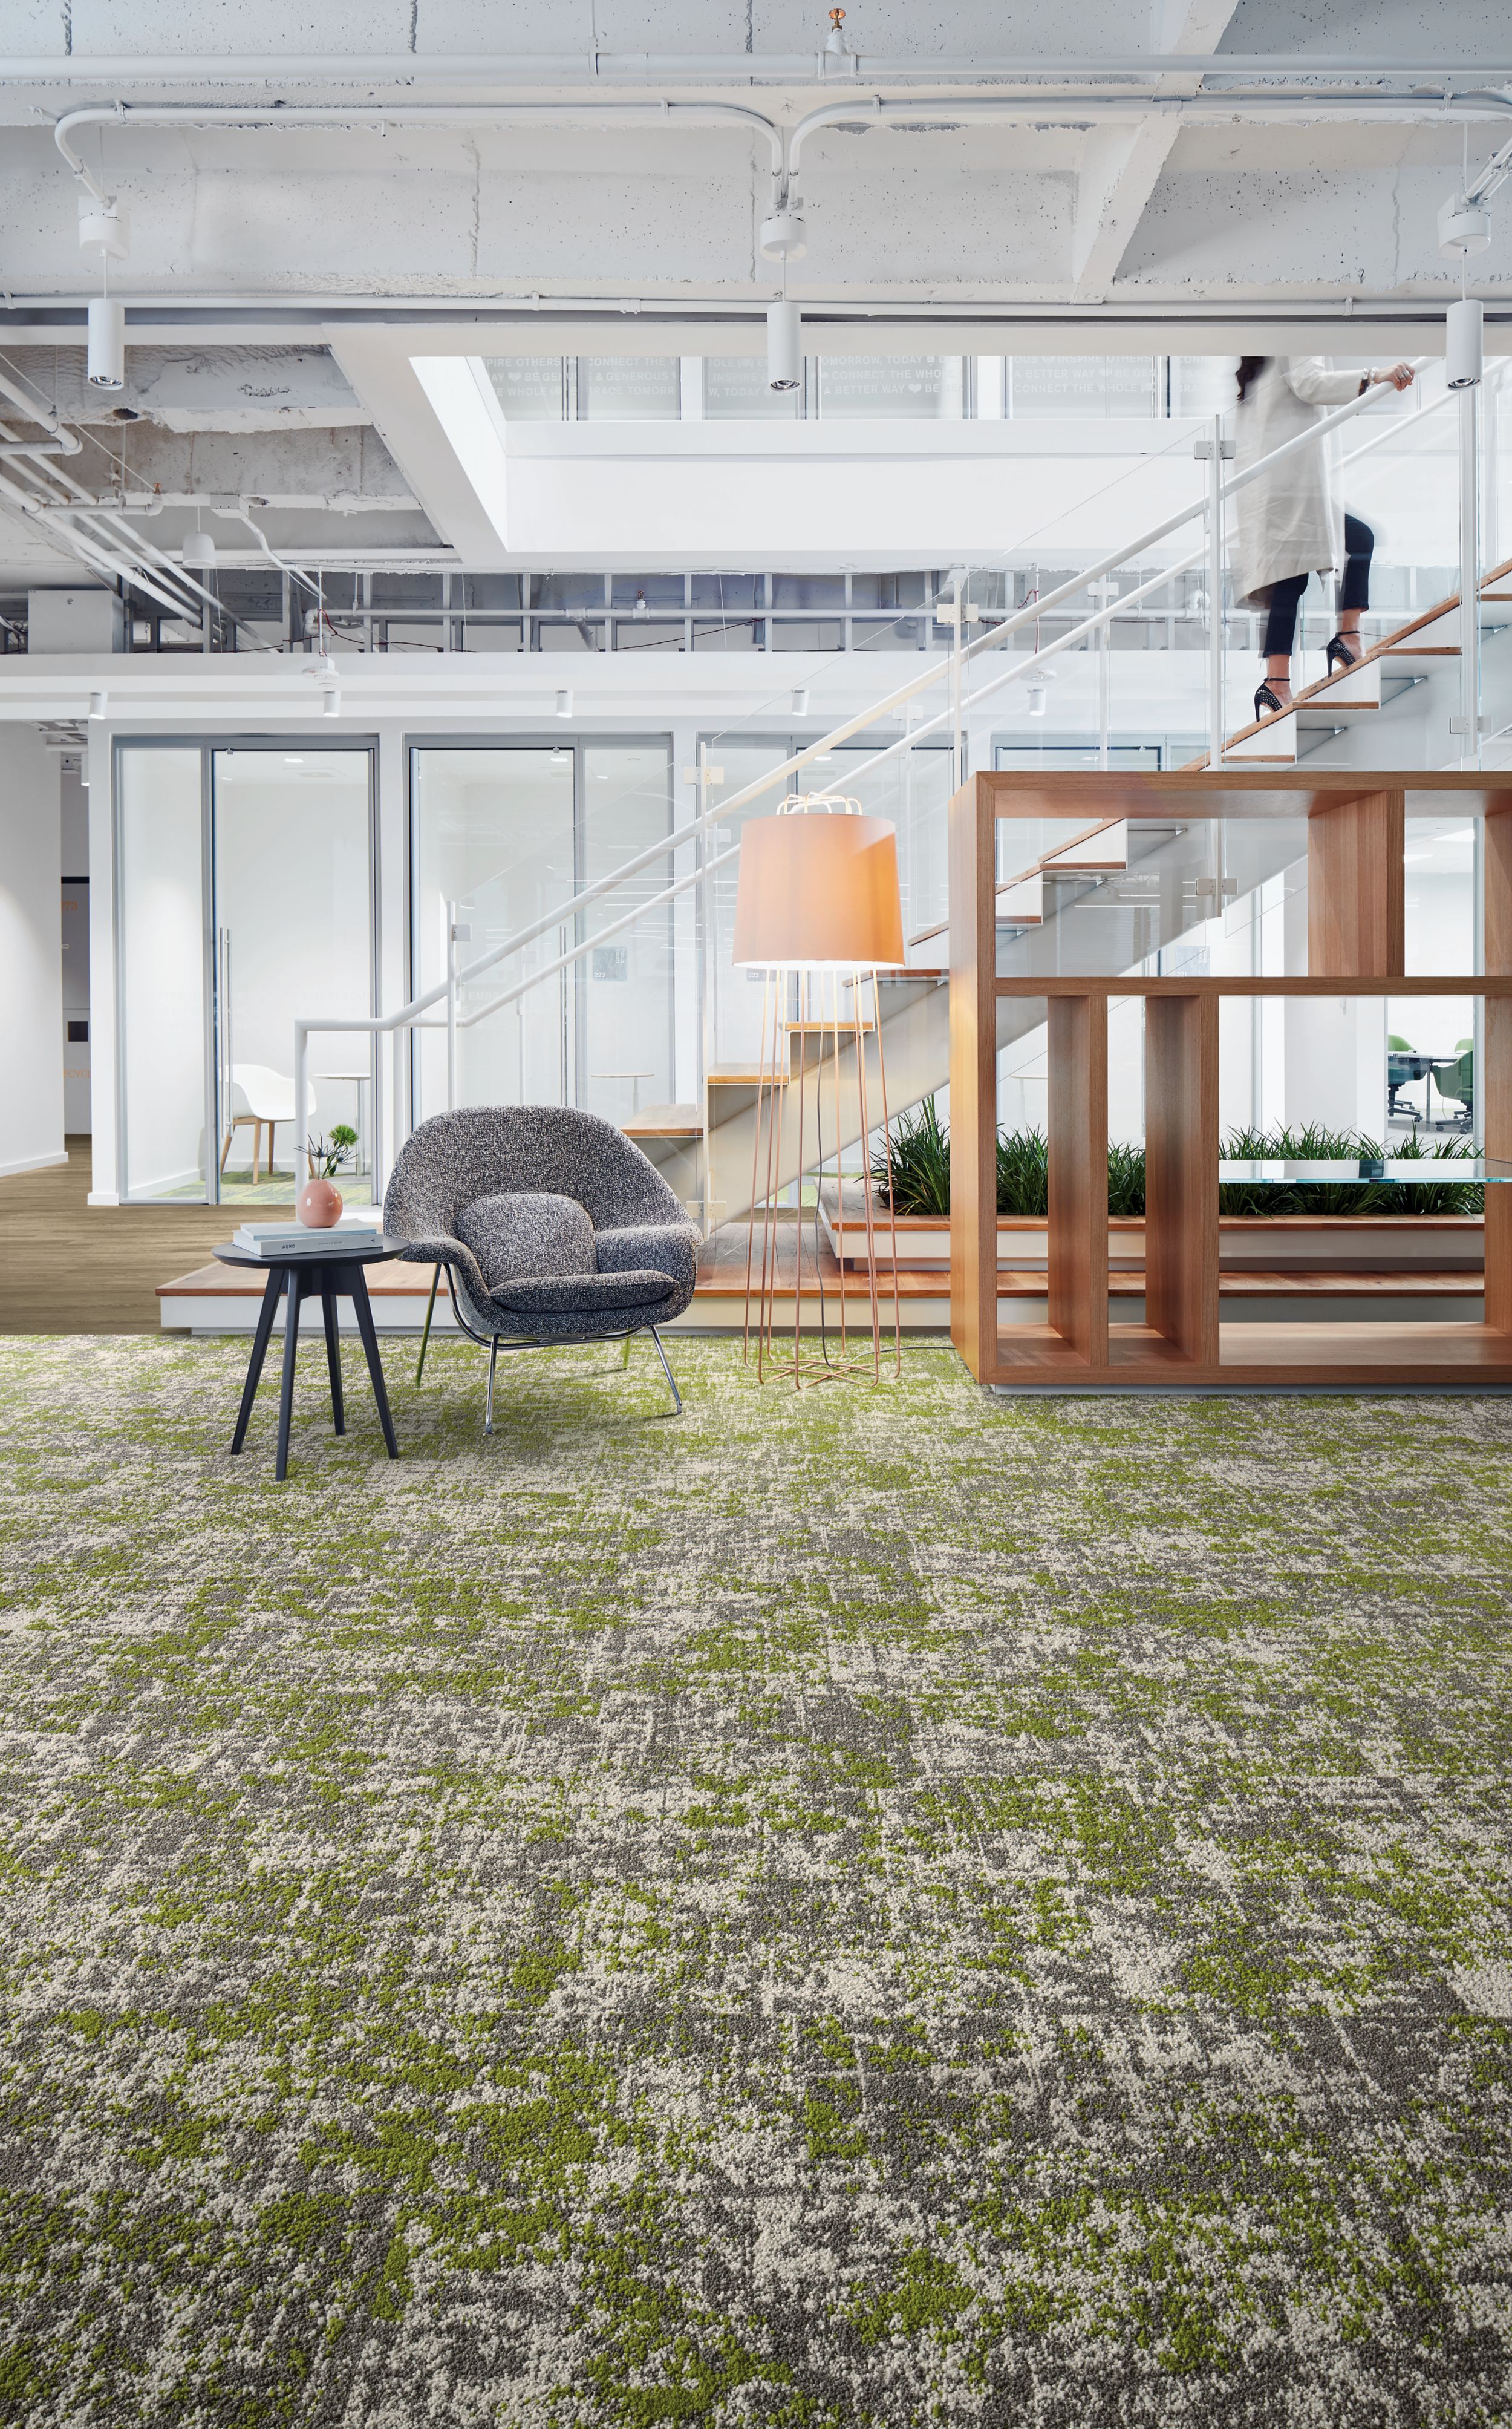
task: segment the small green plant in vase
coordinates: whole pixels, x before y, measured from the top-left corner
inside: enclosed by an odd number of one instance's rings
[[[299,1190],[296,1208],[299,1221],[307,1228],[331,1229],[339,1219],[344,1202],[334,1180],[348,1161],[357,1143],[357,1132],[348,1124],[336,1124],[327,1136],[307,1140],[308,1177]]]

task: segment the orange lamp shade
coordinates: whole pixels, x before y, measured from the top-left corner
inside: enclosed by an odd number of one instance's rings
[[[895,830],[891,821],[876,817],[808,812],[749,819],[743,828],[732,955],[736,967],[784,966],[802,968],[902,967],[905,961]]]

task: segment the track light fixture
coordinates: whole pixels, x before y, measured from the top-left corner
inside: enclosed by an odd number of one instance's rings
[[[322,696],[322,716],[327,719],[337,719],[340,714],[340,695],[337,689],[326,689]]]
[[[573,696],[571,689],[558,689],[555,698],[555,713],[558,718],[567,719],[572,715]]]
[[[767,368],[769,388],[776,392],[789,392],[799,388],[802,375],[800,315],[797,305],[784,298],[769,305],[767,311]]]
[[[90,694],[88,716],[90,721],[102,721],[107,716],[107,695],[104,690],[96,690]]]
[[[791,712],[796,717],[807,717],[809,710],[809,692],[807,687],[797,686],[793,689],[791,697]]]

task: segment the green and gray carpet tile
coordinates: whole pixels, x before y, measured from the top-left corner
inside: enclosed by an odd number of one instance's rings
[[[319,1351],[303,1352],[291,1477],[272,1482],[273,1387],[264,1386],[246,1454],[227,1456],[246,1345],[33,1338],[0,1344],[5,1487],[3,2421],[49,2429],[635,2429],[679,2421],[722,2429],[1420,2429],[1512,2420],[1512,1985],[1507,1789],[1512,1401],[1491,1398],[994,1401],[937,1345],[908,1345],[901,1383],[761,1389],[729,1343],[676,1344],[688,1408],[673,1420],[649,1347],[523,1357],[504,1368],[497,1436],[481,1437],[482,1355],[443,1343],[417,1392],[409,1352],[388,1351],[403,1459],[386,1462],[357,1354],[348,1348],[351,1434],[332,1440]]]

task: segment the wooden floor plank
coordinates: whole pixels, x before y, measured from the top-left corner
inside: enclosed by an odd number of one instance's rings
[[[159,1330],[158,1286],[205,1261],[212,1244],[229,1238],[237,1223],[255,1214],[278,1214],[239,1202],[234,1208],[171,1204],[119,1208],[90,1208],[87,1201],[91,1183],[91,1143],[88,1136],[70,1136],[67,1165],[0,1180],[0,1333],[146,1333]]]

